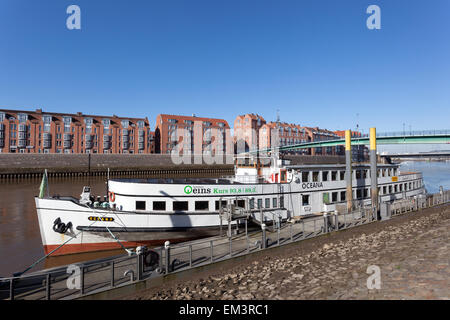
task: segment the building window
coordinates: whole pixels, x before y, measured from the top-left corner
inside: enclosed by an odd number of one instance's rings
[[[265,198],[265,208],[270,208],[270,198]]]
[[[277,208],[277,198],[273,198],[272,200],[274,200],[272,202],[273,208]]]
[[[340,194],[340,201],[345,201],[346,199],[346,191],[341,191]]]

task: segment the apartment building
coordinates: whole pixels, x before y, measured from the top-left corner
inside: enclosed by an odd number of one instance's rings
[[[304,127],[307,136],[309,141],[317,142],[318,141],[323,141],[340,139],[340,137],[334,132],[326,129],[322,129],[318,127]],[[313,155],[338,155],[337,148],[338,147],[333,146],[329,147],[321,147],[311,148],[308,152],[308,154]]]
[[[194,115],[190,116],[159,114],[156,119],[155,136],[155,153],[169,154],[173,152],[184,155],[199,154],[206,154],[213,155],[218,154],[233,153],[228,146],[231,141],[230,129],[227,120],[221,119],[198,117]]]
[[[126,118],[115,116],[84,115],[80,112],[74,114],[43,112],[41,108],[34,111],[0,109],[0,152],[7,153],[150,153],[152,149],[152,139],[148,118]]]
[[[261,126],[259,130],[259,148],[262,149],[268,148],[276,146],[284,146],[288,145],[304,143],[309,141],[305,129],[301,126],[297,124],[291,124],[284,122],[269,122]],[[292,150],[288,153],[295,154],[307,154],[307,149],[300,149],[298,150]]]
[[[257,149],[260,144],[259,141],[259,131],[262,126],[266,124],[266,122],[262,116],[256,114],[250,113],[252,114],[239,115],[235,118],[234,125],[233,140],[235,144],[236,149],[240,152],[246,152],[250,150]]]

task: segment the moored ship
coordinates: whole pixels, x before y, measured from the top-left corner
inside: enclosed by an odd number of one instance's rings
[[[287,220],[318,213],[335,211],[346,203],[345,165],[336,164],[318,165],[291,165],[275,156],[264,161],[259,158],[245,158],[236,160],[234,177],[215,179],[116,179],[108,180],[107,187],[108,196],[102,203],[91,196],[89,187],[84,187],[80,199],[72,197],[45,197],[41,195],[35,199],[43,246],[46,254],[58,255],[132,247],[140,245],[158,245],[168,240],[175,242],[209,236],[217,235],[223,223],[222,217],[223,207],[230,204],[235,208],[247,212],[256,223],[270,223],[276,219]],[[408,197],[416,197],[426,193],[421,173],[415,172],[401,173],[397,164],[378,164],[378,192],[380,201],[387,202]],[[354,202],[362,206],[370,204],[370,167],[364,163],[352,166],[352,185]],[[229,223],[236,224],[236,220]]]

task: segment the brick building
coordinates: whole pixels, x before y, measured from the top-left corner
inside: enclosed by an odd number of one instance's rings
[[[235,118],[234,125],[233,140],[235,144],[236,149],[240,152],[246,152],[250,150],[257,149],[260,144],[259,141],[259,130],[266,122],[262,116],[255,114],[251,113],[251,114],[240,115]]]
[[[177,115],[159,114],[156,119],[155,136],[155,153],[168,154],[174,152],[178,152],[183,155],[200,154],[207,154],[212,155],[219,154],[232,153],[228,146],[231,141],[230,128],[227,121],[222,119],[207,118],[192,116],[183,116]]]
[[[334,132],[326,129],[322,129],[318,127],[304,127],[308,139],[306,140],[315,142],[340,139],[340,137]],[[315,155],[339,155],[337,147],[321,147],[311,148],[308,154]]]
[[[152,149],[152,139],[148,119],[136,118],[126,118],[114,116],[85,115],[80,112],[76,114],[56,113],[43,112],[41,108],[35,111],[13,110],[0,109],[0,152],[7,153],[150,153]]]
[[[283,146],[308,142],[308,137],[304,128],[297,124],[290,124],[283,122],[275,123],[277,122],[269,122],[261,126],[259,130],[259,148],[263,149],[275,146]],[[306,154],[308,149],[301,149],[289,151],[289,153],[302,154]]]

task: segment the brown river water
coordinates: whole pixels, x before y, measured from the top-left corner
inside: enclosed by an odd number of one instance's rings
[[[41,178],[37,179],[25,179],[14,181],[0,181],[0,277],[12,276],[13,272],[21,272],[41,258],[45,256],[41,239],[35,206],[34,197],[38,195]],[[106,194],[106,177],[81,177],[77,178],[49,178],[49,195],[58,194],[62,196],[71,195],[79,199],[83,186],[91,185],[91,194],[103,196]],[[63,265],[110,256],[124,253],[123,250],[108,251],[52,257],[48,257],[27,272],[31,272]]]

